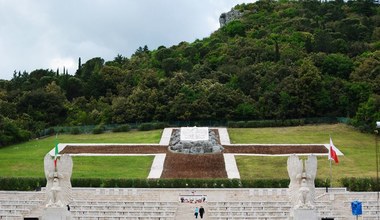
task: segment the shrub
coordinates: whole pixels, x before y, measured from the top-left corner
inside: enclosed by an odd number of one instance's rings
[[[112,130],[114,132],[126,132],[130,131],[131,128],[130,127],[128,124],[124,124],[126,125],[122,125],[117,127]]]
[[[106,187],[111,188],[115,187],[126,188],[204,188],[288,188],[289,184],[289,179],[241,179],[243,180],[235,179],[203,179],[128,179],[96,178],[73,178],[71,181],[73,187]],[[46,186],[46,178],[22,177],[0,177],[0,190],[7,190],[30,191],[38,189],[42,186]],[[344,178],[340,180],[343,186],[347,188],[351,191],[376,191],[376,178]],[[328,187],[330,184],[329,180],[315,179],[315,187]]]
[[[138,126],[138,130],[143,131],[148,131],[158,129],[162,129],[167,127],[168,125],[167,123],[163,122],[151,122],[147,123],[142,123]]]
[[[155,127],[154,123],[143,123],[138,126],[138,130],[143,131],[147,131],[156,129],[155,128]]]
[[[227,24],[223,29],[230,37],[234,37],[235,35],[244,36],[245,36],[245,28],[246,28],[244,24],[240,21],[238,19]]]
[[[71,182],[73,187],[101,187],[102,185],[102,181],[104,180],[97,178],[74,178],[70,180],[72,181]]]
[[[227,125],[231,128],[253,128],[270,127],[274,127],[295,126],[302,126],[306,124],[319,124],[326,123],[330,124],[338,122],[337,118],[331,117],[321,117],[319,118],[315,118],[295,119],[273,120],[261,120],[239,121],[229,121]]]
[[[163,129],[167,127],[169,125],[167,123],[161,122],[157,122],[155,123],[154,124],[154,128],[157,129]]]
[[[46,180],[45,178],[25,177],[0,177],[0,190],[10,190],[29,191],[34,190],[42,186],[46,186]]]
[[[377,191],[377,188],[376,179],[372,178],[342,178],[340,181],[344,187],[348,188],[348,190],[353,191]]]
[[[227,126],[231,128],[238,128],[238,126],[237,122],[233,121],[228,121]]]
[[[80,129],[77,127],[75,127],[71,129],[70,134],[71,134],[75,135],[80,134]]]
[[[93,129],[92,133],[95,134],[99,134],[103,133],[105,129],[104,125],[101,124],[97,126]]]
[[[24,141],[26,141],[31,137],[31,133],[30,132],[19,127],[15,121],[11,119],[4,117],[0,115],[0,147]]]

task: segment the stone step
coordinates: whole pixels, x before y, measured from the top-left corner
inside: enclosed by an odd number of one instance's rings
[[[149,219],[149,216],[154,216],[155,209],[162,210],[168,213],[161,215],[160,212],[155,213],[165,219],[195,219],[194,214],[195,205],[203,205],[206,210],[205,219],[264,219],[264,217],[273,216],[271,219],[280,219],[284,217],[283,215],[289,212],[290,203],[287,196],[286,189],[187,189],[158,189],[138,188],[134,189],[128,188],[122,189],[88,188],[73,188],[73,194],[72,211],[76,213],[75,216],[81,216],[79,211],[91,208],[91,204],[99,205],[87,214],[91,216],[102,215],[96,211],[107,210],[115,210],[115,215],[122,215],[119,211],[123,212],[120,207],[124,204],[130,217],[122,219],[137,219],[131,214],[139,216],[143,219]],[[362,202],[363,216],[364,219],[371,219],[380,214],[376,192],[349,192],[344,189],[331,188],[327,194],[323,188],[318,188],[316,191],[316,206],[320,217],[333,217],[337,220],[349,219],[352,215],[351,210],[351,201],[358,200]],[[45,195],[43,192],[22,192],[0,191],[0,214],[0,219],[22,219],[22,210],[9,210],[13,207],[18,207],[22,209],[24,205],[32,207],[27,216],[35,217],[40,216],[43,210],[43,206]],[[180,203],[181,196],[196,197],[202,196],[206,198],[205,202],[193,203]],[[112,215],[107,211],[103,211],[103,215]],[[261,212],[256,211],[258,207],[262,207],[263,211]],[[113,195],[105,195],[107,190],[109,194],[112,192]],[[92,219],[88,215],[85,219]],[[199,200],[187,200],[195,202]],[[243,211],[245,207],[248,211]]]
[[[205,210],[205,214],[203,215],[203,219],[208,219],[208,208],[207,203],[196,204],[192,203],[180,203],[180,204],[178,207],[175,217],[176,220],[186,220],[195,219],[194,212],[196,207],[200,208],[202,205]],[[199,215],[197,219],[201,219]]]

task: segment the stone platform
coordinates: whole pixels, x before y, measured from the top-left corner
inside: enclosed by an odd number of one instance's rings
[[[286,188],[278,188],[216,189],[197,188],[189,189],[164,189],[132,188],[73,188],[73,201],[70,203],[72,218],[76,220],[83,219],[141,219],[167,219],[183,220],[194,219],[193,213],[195,206],[203,206],[206,211],[206,219],[279,219],[288,220],[291,206],[289,202]],[[351,213],[351,202],[355,200],[361,201],[363,205],[363,219],[374,220],[378,218],[379,212],[376,192],[349,192],[344,188],[331,188],[327,194],[324,188],[316,188],[316,205],[318,218],[333,218],[337,220],[354,219]],[[44,187],[41,192],[0,191],[0,219],[21,220],[25,217],[38,218],[42,213],[45,196]],[[200,195],[207,196],[207,200],[189,203],[181,203],[181,195]]]

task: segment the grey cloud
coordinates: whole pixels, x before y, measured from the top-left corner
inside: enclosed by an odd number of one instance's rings
[[[169,46],[177,44],[182,41],[192,42],[196,39],[201,39],[207,36],[218,28],[218,17],[221,13],[231,9],[234,5],[244,2],[253,2],[253,0],[137,0],[68,0],[64,1],[56,0],[0,0],[0,66],[0,79],[11,79],[14,70],[30,72],[39,68],[47,69],[68,68],[71,74],[75,73],[77,58],[82,56],[82,62],[98,56],[111,61],[118,53],[128,57],[140,46],[148,45],[149,49],[156,49],[159,45]]]

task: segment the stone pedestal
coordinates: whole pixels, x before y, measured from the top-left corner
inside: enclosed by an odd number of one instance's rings
[[[318,210],[313,209],[301,208],[299,209],[295,209],[294,212],[294,216],[293,220],[318,220],[317,211]]]
[[[47,207],[49,208],[45,208],[42,215],[41,220],[72,220],[72,218],[71,214],[66,208],[62,207]]]

